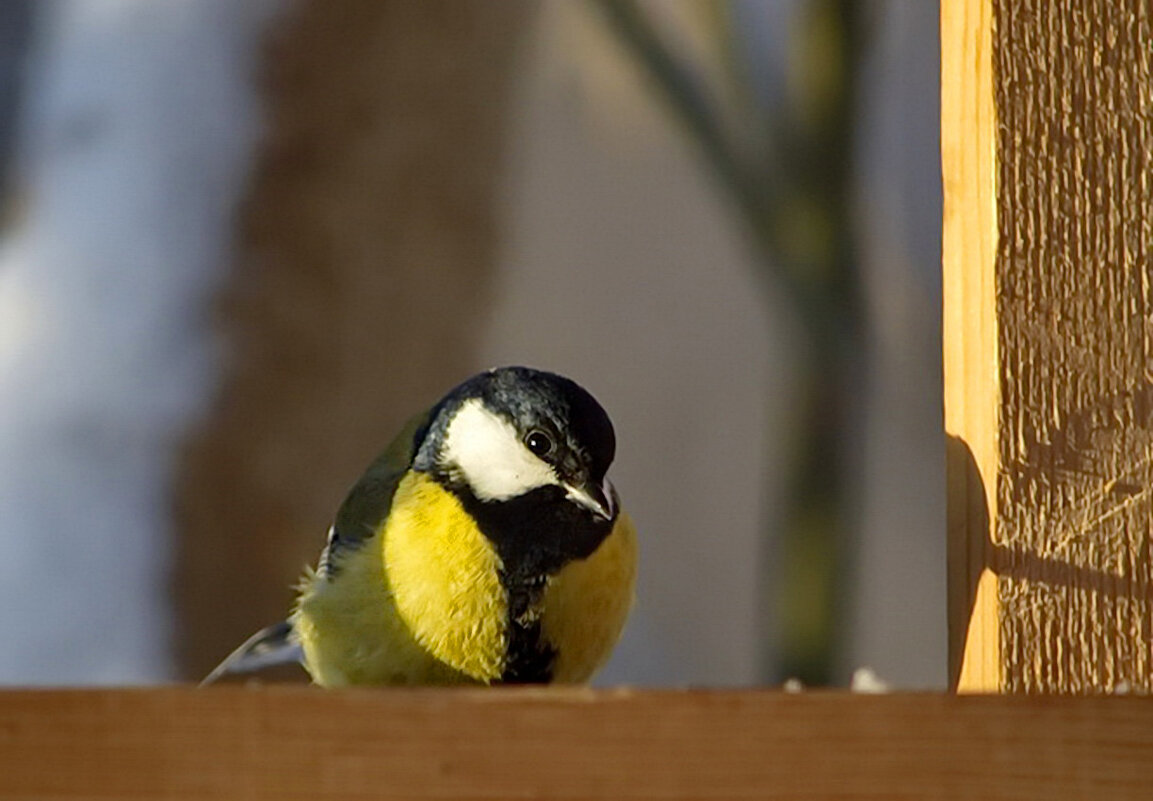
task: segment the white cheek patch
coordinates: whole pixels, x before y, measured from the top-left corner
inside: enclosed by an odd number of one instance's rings
[[[539,487],[559,484],[557,476],[551,467],[529,451],[522,442],[515,428],[507,421],[485,408],[479,399],[471,399],[464,403],[448,427],[442,452],[442,464],[448,468],[455,468],[469,485],[478,499],[485,501],[500,501],[519,496]]]

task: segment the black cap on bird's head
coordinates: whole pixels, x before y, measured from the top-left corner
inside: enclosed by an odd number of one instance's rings
[[[501,367],[476,375],[453,389],[433,409],[428,431],[414,461],[414,468],[442,475],[452,483],[465,485],[480,501],[505,501],[546,485],[562,486],[573,501],[609,520],[615,518],[615,497],[604,478],[615,455],[615,433],[606,412],[592,396],[574,381],[556,374],[525,367]]]
[[[615,456],[615,432],[606,412],[590,394],[575,382],[560,375],[519,367],[510,367],[492,371],[481,376],[489,380],[479,382],[480,396],[487,408],[502,413],[523,432],[526,446],[536,455],[554,465],[562,479],[574,480],[578,478],[602,480]]]
[[[548,564],[590,554],[611,529],[618,513],[618,499],[606,475],[615,455],[615,436],[612,424],[601,405],[579,385],[564,376],[524,367],[501,367],[474,376],[448,393],[433,409],[427,431],[418,448],[412,469],[430,473],[456,493],[494,541],[521,550],[515,543],[532,543],[532,552],[541,553]]]

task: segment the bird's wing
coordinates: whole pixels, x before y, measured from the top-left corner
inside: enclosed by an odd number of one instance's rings
[[[231,674],[243,674],[257,671],[271,666],[302,661],[302,652],[300,644],[296,641],[291,623],[287,621],[282,621],[259,631],[247,640],[224,660],[201,682],[201,687],[212,683],[223,676]]]
[[[305,580],[326,579],[335,574],[342,554],[361,545],[375,534],[386,517],[397,486],[412,463],[417,443],[423,437],[431,412],[426,412],[411,418],[394,440],[370,466],[345,499],[328,534],[328,541],[320,557],[318,570]],[[290,621],[283,621],[257,632],[225,659],[203,680],[202,685],[210,684],[225,675],[254,672],[270,666],[302,661],[302,648],[296,638]]]
[[[394,440],[368,468],[343,502],[329,531],[327,544],[321,556],[318,571],[321,577],[331,577],[337,569],[339,558],[342,554],[361,545],[376,533],[387,516],[396,488],[413,461],[417,442],[422,438],[430,416],[428,411],[411,418]]]

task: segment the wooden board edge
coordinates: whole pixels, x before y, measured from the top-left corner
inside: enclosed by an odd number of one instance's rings
[[[949,553],[949,621],[951,686],[961,692],[999,691],[1001,685],[998,581],[990,567],[991,542],[996,523],[997,440],[999,385],[995,283],[997,229],[996,188],[996,118],[993,91],[993,0],[941,0],[941,136],[944,203],[943,238],[943,330],[944,420],[948,438],[947,487]]]

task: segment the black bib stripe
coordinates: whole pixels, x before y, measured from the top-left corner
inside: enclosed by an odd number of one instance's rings
[[[507,683],[548,683],[551,679],[557,649],[543,636],[540,621],[540,605],[549,579],[572,560],[588,558],[611,532],[614,522],[602,520],[564,499],[565,490],[558,486],[542,487],[510,500],[488,503],[477,500],[467,488],[457,485],[456,492],[484,535],[492,542],[504,566],[499,577],[508,597],[507,658],[501,681]]]

